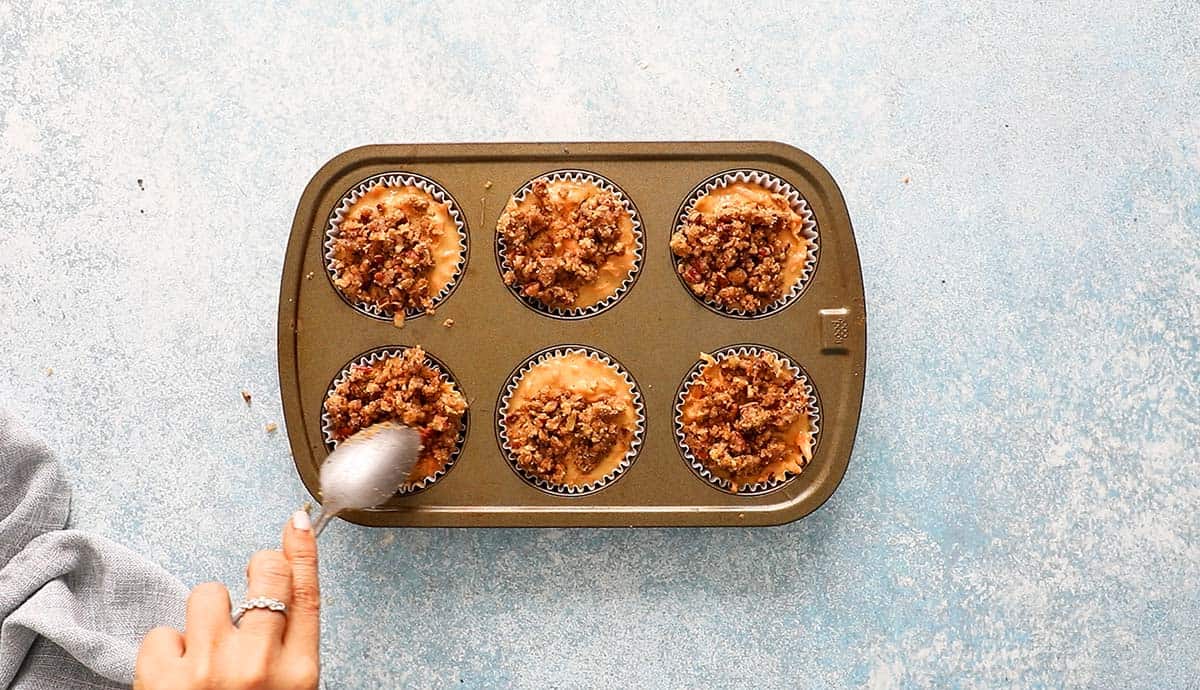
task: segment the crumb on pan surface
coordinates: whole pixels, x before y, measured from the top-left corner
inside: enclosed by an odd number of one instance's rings
[[[636,427],[633,392],[628,381],[609,364],[580,353],[570,353],[545,360],[523,374],[503,413],[508,443],[514,463],[526,473],[554,484],[580,486],[599,480],[618,467],[631,447]]]
[[[671,237],[670,248],[678,259],[677,270],[692,292],[703,299],[723,308],[753,312],[762,310],[783,297],[800,276],[807,254],[809,241],[800,234],[804,220],[790,205],[786,197],[757,184],[735,183],[710,192],[700,199]]]
[[[425,190],[415,187],[388,187],[381,184],[371,189],[350,207],[339,224],[332,245],[332,263],[335,286],[351,300],[373,305],[389,314],[402,312],[407,309],[431,310],[436,296],[452,279],[461,254],[456,226],[450,216],[448,204],[439,202]]]
[[[411,346],[400,355],[392,356],[369,365],[354,365],[349,374],[325,400],[324,405],[334,439],[340,442],[362,429],[383,421],[393,421],[418,430],[422,434],[423,449],[410,477],[421,478],[431,476],[450,464],[456,447],[460,424],[468,406],[465,398],[452,382],[442,380],[440,372],[427,362],[424,349]]]
[[[511,198],[498,223],[498,231],[505,241],[505,258],[508,267],[503,276],[505,283],[546,306],[557,308],[579,308],[596,304],[617,291],[634,267],[635,242],[630,214],[615,193],[590,183],[538,179],[520,204]]]
[[[767,352],[747,355],[731,354],[715,361],[706,361],[697,380],[693,382],[684,400],[681,419],[685,443],[693,456],[715,476],[732,482],[734,492],[743,486],[785,477],[787,473],[799,473],[811,458],[812,446],[811,420],[808,411],[809,397],[804,385],[777,355]]]

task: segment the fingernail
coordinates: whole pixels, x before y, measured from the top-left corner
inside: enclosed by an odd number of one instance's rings
[[[295,529],[303,531],[310,531],[312,526],[309,514],[303,510],[297,510],[292,516],[292,524]]]

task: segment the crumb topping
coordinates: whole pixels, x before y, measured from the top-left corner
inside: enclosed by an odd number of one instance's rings
[[[561,483],[566,479],[569,465],[584,474],[592,472],[620,443],[627,447],[634,431],[624,422],[629,407],[615,396],[603,395],[587,400],[579,393],[551,389],[540,391],[519,402],[506,416],[507,435],[518,467],[533,475],[554,483]]]
[[[448,235],[456,233],[445,206],[423,190],[415,187],[392,189],[378,185],[352,206],[338,227],[332,250],[332,265],[336,273],[335,286],[353,301],[371,304],[388,313],[401,313],[407,309],[432,310],[433,300],[443,285],[434,285],[431,274],[437,265]]]
[[[542,179],[535,181],[521,204],[509,203],[498,222],[498,231],[505,241],[505,259],[509,268],[504,274],[505,283],[520,290],[522,294],[550,307],[565,308],[587,306],[587,288],[600,281],[606,265],[613,264],[616,258],[631,254],[633,250],[628,212],[613,192],[587,184],[587,193],[579,199],[581,186],[574,183],[550,183]],[[615,290],[633,265],[631,256],[617,277],[610,289]]]
[[[671,238],[670,245],[673,254],[678,257],[677,270],[691,290],[698,296],[720,307],[751,312],[762,310],[782,297],[798,276],[789,276],[797,262],[794,253],[808,250],[797,234],[803,220],[790,206],[785,197],[754,184],[754,194],[710,194],[700,200]],[[751,185],[740,185],[740,191]]]
[[[733,482],[735,492],[738,486],[760,482],[773,476],[780,477],[787,471],[799,472],[811,457],[811,438],[807,408],[809,400],[805,388],[778,356],[770,352],[751,355],[732,354],[713,362],[709,357],[700,375],[690,388],[684,402],[682,423],[685,441],[693,456],[715,475]]]
[[[411,477],[429,477],[449,464],[456,446],[460,424],[467,407],[467,401],[453,383],[441,380],[440,372],[426,362],[424,349],[411,346],[398,356],[392,356],[371,365],[355,365],[346,379],[337,386],[324,403],[335,440],[342,441],[362,429],[383,421],[393,421],[421,432],[423,448]]]

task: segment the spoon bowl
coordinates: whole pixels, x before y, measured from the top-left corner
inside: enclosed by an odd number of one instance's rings
[[[319,474],[320,482],[321,509],[314,521],[314,535],[318,536],[332,518],[343,511],[370,508],[382,504],[406,482],[414,467],[422,449],[421,434],[414,429],[392,422],[382,422],[361,430],[340,443],[321,465]]]

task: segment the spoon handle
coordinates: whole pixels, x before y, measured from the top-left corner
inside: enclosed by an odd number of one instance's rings
[[[321,533],[330,520],[337,514],[338,510],[327,510],[323,507],[318,510],[317,515],[313,522],[313,527],[314,539],[320,536]]]

